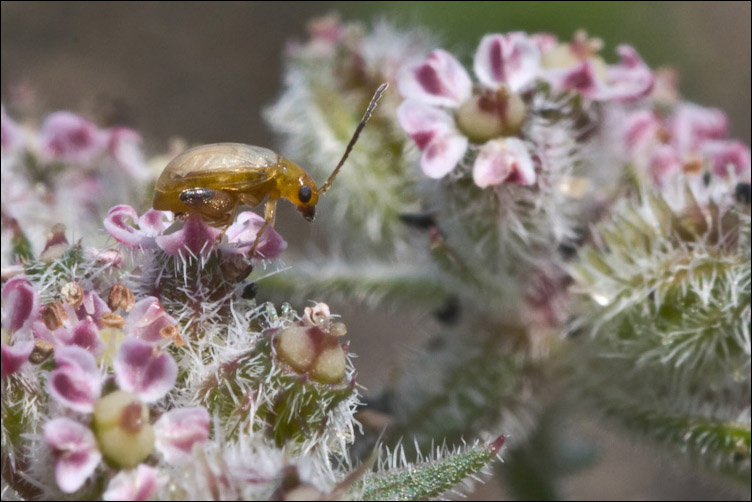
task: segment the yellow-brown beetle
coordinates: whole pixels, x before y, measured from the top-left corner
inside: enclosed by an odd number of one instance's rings
[[[257,235],[256,244],[267,227],[274,225],[277,200],[283,198],[292,202],[308,221],[313,220],[319,196],[328,190],[352,149],[388,84],[382,84],[376,91],[365,113],[346,148],[344,155],[326,182],[319,189],[306,171],[297,164],[266,148],[237,143],[221,143],[205,145],[189,149],[171,161],[157,180],[153,206],[156,210],[168,210],[180,215],[198,213],[209,225],[226,228],[232,223],[241,204],[253,207],[259,205],[266,199],[264,225]]]

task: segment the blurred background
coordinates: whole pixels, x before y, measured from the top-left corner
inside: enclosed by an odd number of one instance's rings
[[[551,32],[566,40],[580,27],[605,41],[605,58],[614,62],[614,47],[623,42],[633,45],[651,67],[670,66],[679,71],[680,88],[687,99],[726,110],[730,119],[732,137],[750,143],[750,2],[632,2],[628,3],[550,2],[440,2],[340,2],[148,3],[144,2],[112,3],[2,2],[1,89],[3,102],[16,120],[40,119],[53,110],[66,109],[88,115],[100,125],[126,124],[142,132],[148,154],[166,152],[171,138],[179,137],[191,144],[231,141],[274,147],[276,142],[262,121],[261,111],[278,97],[283,76],[282,56],[286,41],[305,38],[308,19],[338,11],[344,20],[388,19],[404,29],[421,24],[442,39],[443,47],[469,61],[483,33],[520,30]],[[690,467],[678,465],[651,445],[629,443],[619,432],[581,417],[561,424],[561,435],[598,444],[595,466],[564,481],[563,494],[574,499],[722,499],[735,496]],[[387,328],[379,322],[384,316],[352,305],[331,305],[347,322],[361,382],[374,392],[418,345],[430,319],[396,318],[399,329]],[[285,206],[279,211],[277,229],[285,236],[303,236],[290,253],[305,252],[304,242],[319,233],[322,217],[313,225],[307,224]],[[495,482],[487,484],[474,496],[491,500],[503,495]]]

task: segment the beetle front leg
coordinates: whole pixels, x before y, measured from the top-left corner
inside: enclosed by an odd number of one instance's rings
[[[271,199],[266,202],[264,214],[265,218],[264,223],[258,232],[254,243],[251,249],[249,254],[252,256],[255,252],[257,248],[261,238],[269,226],[274,227],[275,220],[276,216],[276,211],[277,199]]]

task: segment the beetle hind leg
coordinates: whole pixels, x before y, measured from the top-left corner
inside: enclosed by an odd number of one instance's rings
[[[227,191],[201,188],[192,188],[181,191],[179,195],[179,200],[194,212],[201,214],[209,223],[215,226],[229,226],[234,218],[239,202],[237,196]]]

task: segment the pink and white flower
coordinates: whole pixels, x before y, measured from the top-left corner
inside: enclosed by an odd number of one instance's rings
[[[192,459],[192,449],[195,444],[207,441],[209,434],[210,416],[207,410],[201,407],[175,409],[163,414],[155,424],[156,446],[168,462],[174,465],[183,465],[189,463]]]
[[[51,396],[63,406],[82,413],[92,413],[94,405],[101,395],[102,385],[102,377],[93,355],[83,348],[76,346],[64,346],[57,349],[55,353],[56,369],[51,372],[48,381],[48,390]]]
[[[0,380],[20,370],[23,365],[27,363],[30,356],[34,348],[34,341],[22,341],[11,345],[4,343],[0,343]]]
[[[265,222],[264,218],[251,211],[245,211],[237,216],[236,221],[230,225],[225,233],[227,240],[218,245],[220,250],[230,255],[247,256],[260,230]],[[267,227],[260,239],[254,254],[255,258],[272,259],[278,257],[287,247],[287,242],[273,229]]]
[[[144,403],[153,403],[162,398],[174,386],[177,376],[177,365],[170,354],[161,350],[157,345],[142,341],[135,338],[128,338],[122,345],[113,363],[116,381],[120,389],[138,395]]]
[[[138,213],[130,205],[117,205],[110,209],[107,216],[104,220],[104,227],[118,242],[134,249],[153,249],[157,247],[156,237],[161,235],[171,222],[169,213],[150,209],[139,218]],[[132,223],[127,222],[130,218]]]
[[[480,147],[473,172],[473,177],[475,184],[482,188],[503,183],[517,183],[523,185],[529,185],[535,183],[535,174],[534,165],[524,142],[517,138],[507,138],[491,140]]]
[[[149,342],[158,342],[164,340],[166,332],[172,327],[177,326],[177,321],[166,312],[156,297],[147,297],[136,302],[128,316],[124,326],[124,330],[129,336]]]
[[[252,212],[241,213],[233,224],[228,227],[221,243],[217,240],[223,233],[218,229],[207,225],[198,214],[193,214],[187,218],[180,228],[170,233],[164,233],[172,222],[168,212],[150,209],[139,218],[137,213],[131,206],[120,205],[112,207],[104,221],[105,229],[119,242],[133,249],[160,249],[170,256],[182,257],[189,256],[207,256],[216,250],[231,255],[260,259],[273,259],[278,257],[287,246],[283,238],[272,228],[267,227],[252,257],[248,256],[255,241],[257,233],[263,225],[264,219]]]
[[[96,443],[96,439],[90,428],[74,420],[67,418],[57,418],[48,422],[44,428],[44,439],[52,451],[55,462],[55,478],[58,486],[64,493],[72,493],[79,489],[94,472],[102,459]]]
[[[28,332],[33,322],[39,318],[39,298],[38,294],[26,276],[20,275],[12,278],[3,286],[1,295],[3,307],[2,310],[2,328],[12,336],[17,333],[21,336]]]
[[[524,119],[525,107],[519,94],[527,90],[539,74],[540,50],[535,41],[522,32],[488,35],[482,39],[474,58],[474,71],[483,87],[475,92],[469,75],[458,61],[449,53],[440,49],[433,51],[422,63],[405,69],[398,78],[399,91],[406,98],[397,111],[398,122],[422,151],[420,165],[425,174],[432,178],[441,178],[453,170],[462,160],[469,149],[478,153],[473,169],[473,178],[483,187],[509,182],[532,185],[535,181],[535,172],[532,159],[524,142],[516,138],[511,147],[502,139],[517,134]],[[516,173],[517,169],[524,169],[525,173]]]
[[[145,464],[140,464],[134,469],[121,472],[111,479],[102,497],[106,501],[147,501],[152,500],[157,493],[166,483],[164,476],[160,475],[158,470]]]
[[[588,39],[585,31],[578,31],[570,43],[557,45],[544,51],[542,58],[542,69],[540,76],[551,84],[556,91],[575,91],[590,99],[597,101],[632,101],[649,96],[655,84],[655,74],[644,62],[634,48],[628,45],[619,45],[616,50],[621,59],[619,63],[608,66],[598,54],[603,44],[599,39]]]
[[[49,115],[42,124],[39,133],[39,137],[41,152],[45,159],[75,164],[88,164],[105,151],[109,137],[107,132],[98,128],[95,124],[73,113],[66,111],[59,111]]]
[[[9,280],[2,288],[2,318],[3,340],[0,344],[1,363],[0,368],[0,378],[4,378],[18,371],[27,361],[34,347],[30,328],[39,317],[39,298],[38,294],[25,275],[17,275]]]

